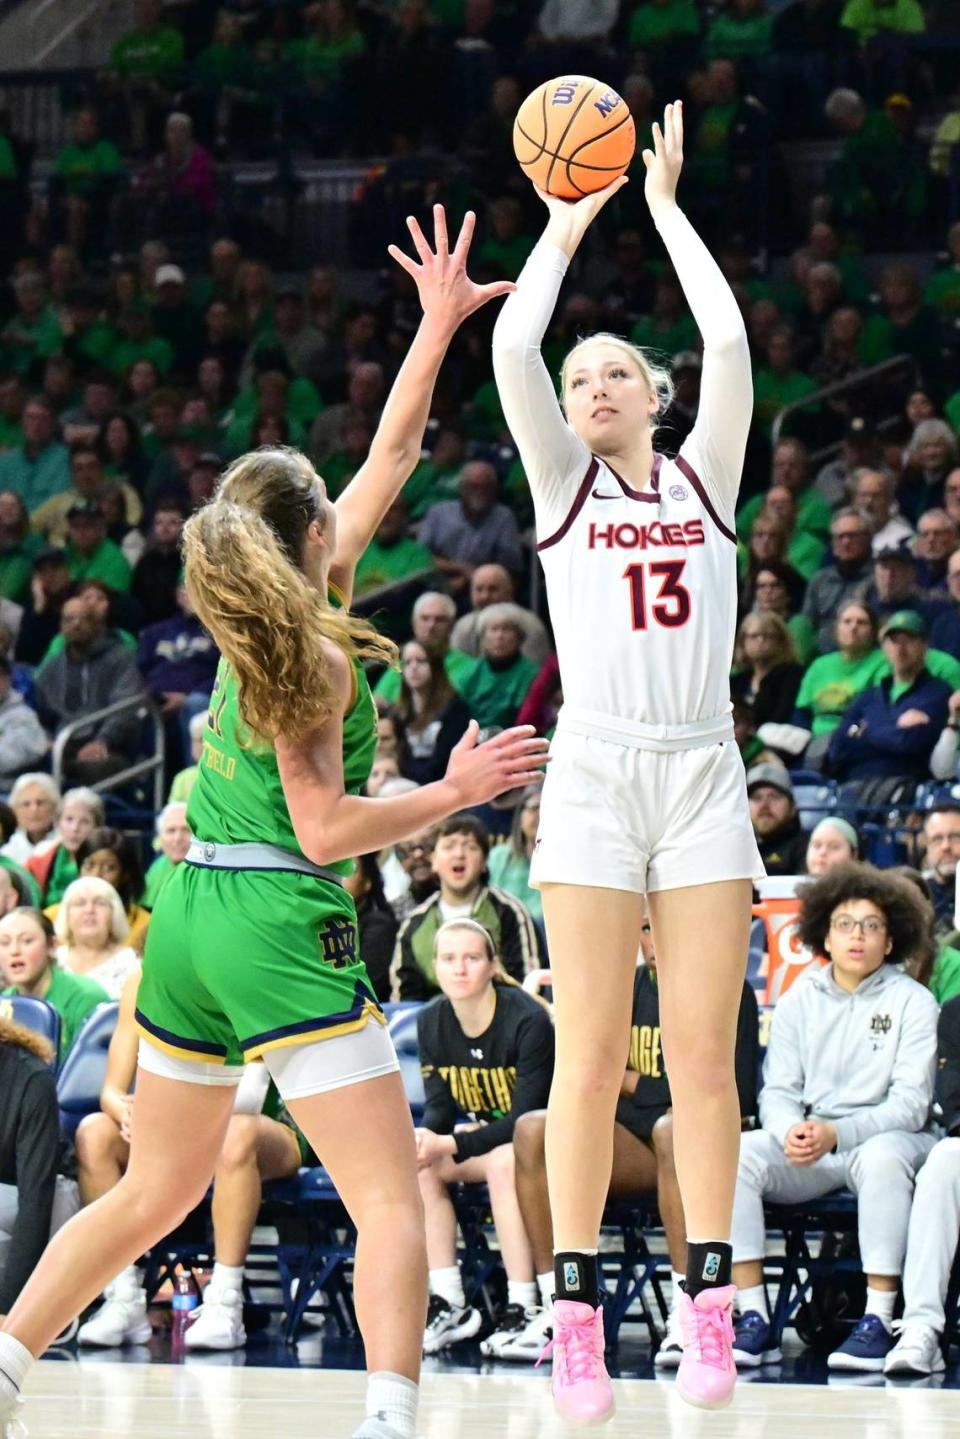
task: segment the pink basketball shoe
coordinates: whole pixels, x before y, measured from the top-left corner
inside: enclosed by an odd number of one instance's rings
[[[577,1301],[555,1300],[553,1308],[554,1337],[545,1348],[537,1365],[553,1354],[552,1389],[556,1410],[561,1417],[575,1425],[599,1424],[612,1417],[615,1407],[613,1389],[604,1364],[604,1334],[602,1310]]]
[[[677,1388],[683,1399],[697,1407],[711,1409],[726,1407],[732,1399],[737,1376],[737,1371],[732,1352],[734,1337],[732,1309],[736,1286],[731,1285],[703,1290],[693,1300],[682,1290],[679,1296],[679,1317],[683,1346],[683,1353],[677,1375]]]

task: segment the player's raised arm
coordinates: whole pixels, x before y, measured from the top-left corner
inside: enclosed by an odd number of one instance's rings
[[[697,467],[706,486],[731,514],[738,492],[752,412],[752,375],[746,330],[737,302],[721,270],[675,200],[683,159],[683,123],[682,102],[666,106],[663,127],[653,124],[653,149],[642,152],[646,167],[645,196],[652,217],[665,246],[703,340],[704,354],[699,410],[695,427],[683,450],[695,449],[703,462]]]
[[[466,273],[466,263],[475,226],[475,215],[468,211],[453,251],[449,247],[444,206],[434,205],[434,249],[430,246],[414,216],[406,220],[419,258],[419,264],[393,244],[388,251],[416,282],[424,315],[390,392],[366,461],[337,501],[338,543],[330,578],[349,599],[355,567],[381,521],[419,461],[436,379],[449,343],[463,319],[487,302],[512,290],[510,281],[477,286]]]
[[[608,187],[572,204],[537,190],[549,213],[544,233],[528,259],[518,279],[516,291],[506,300],[492,334],[494,371],[504,415],[518,449],[542,521],[551,524],[550,504],[560,513],[568,507],[571,489],[579,482],[590,456],[586,446],[567,424],[558,401],[555,385],[540,354],[543,336],[551,319],[566,269],[592,219],[626,181],[621,177]]]

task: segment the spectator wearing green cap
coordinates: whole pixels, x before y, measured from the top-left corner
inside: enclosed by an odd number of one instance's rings
[[[897,797],[910,794],[917,783],[929,777],[931,754],[946,720],[951,686],[933,677],[927,666],[927,624],[915,610],[902,610],[891,615],[881,630],[881,643],[892,673],[854,699],[831,738],[827,759],[828,771],[841,781],[858,784],[863,803],[885,803]]]

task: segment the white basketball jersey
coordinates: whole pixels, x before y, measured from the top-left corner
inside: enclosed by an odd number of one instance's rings
[[[735,533],[721,520],[698,474],[682,453],[673,461],[656,454],[649,489],[637,492],[601,458],[592,457],[563,523],[538,543],[556,641],[565,706],[644,725],[679,727],[729,716],[731,710],[729,678],[737,612],[737,550]]]

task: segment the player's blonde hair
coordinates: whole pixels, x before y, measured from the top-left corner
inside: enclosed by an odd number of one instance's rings
[[[226,469],[214,498],[186,523],[183,538],[186,588],[194,609],[237,677],[240,718],[255,740],[298,739],[330,717],[334,699],[322,643],[333,640],[350,658],[369,658],[395,664],[397,648],[365,621],[331,607],[304,575],[303,552],[308,527],[315,521],[323,528],[327,514],[323,483],[303,453],[284,446],[266,446],[243,456]]]
[[[657,429],[659,419],[672,401],[674,394],[674,384],[668,366],[655,364],[653,360],[643,349],[622,337],[609,332],[598,332],[579,340],[566,355],[560,372],[560,402],[564,412],[568,378],[577,359],[583,356],[584,351],[599,344],[606,344],[618,348],[637,366],[649,390],[656,393],[658,404],[657,409],[650,419],[651,430]]]

